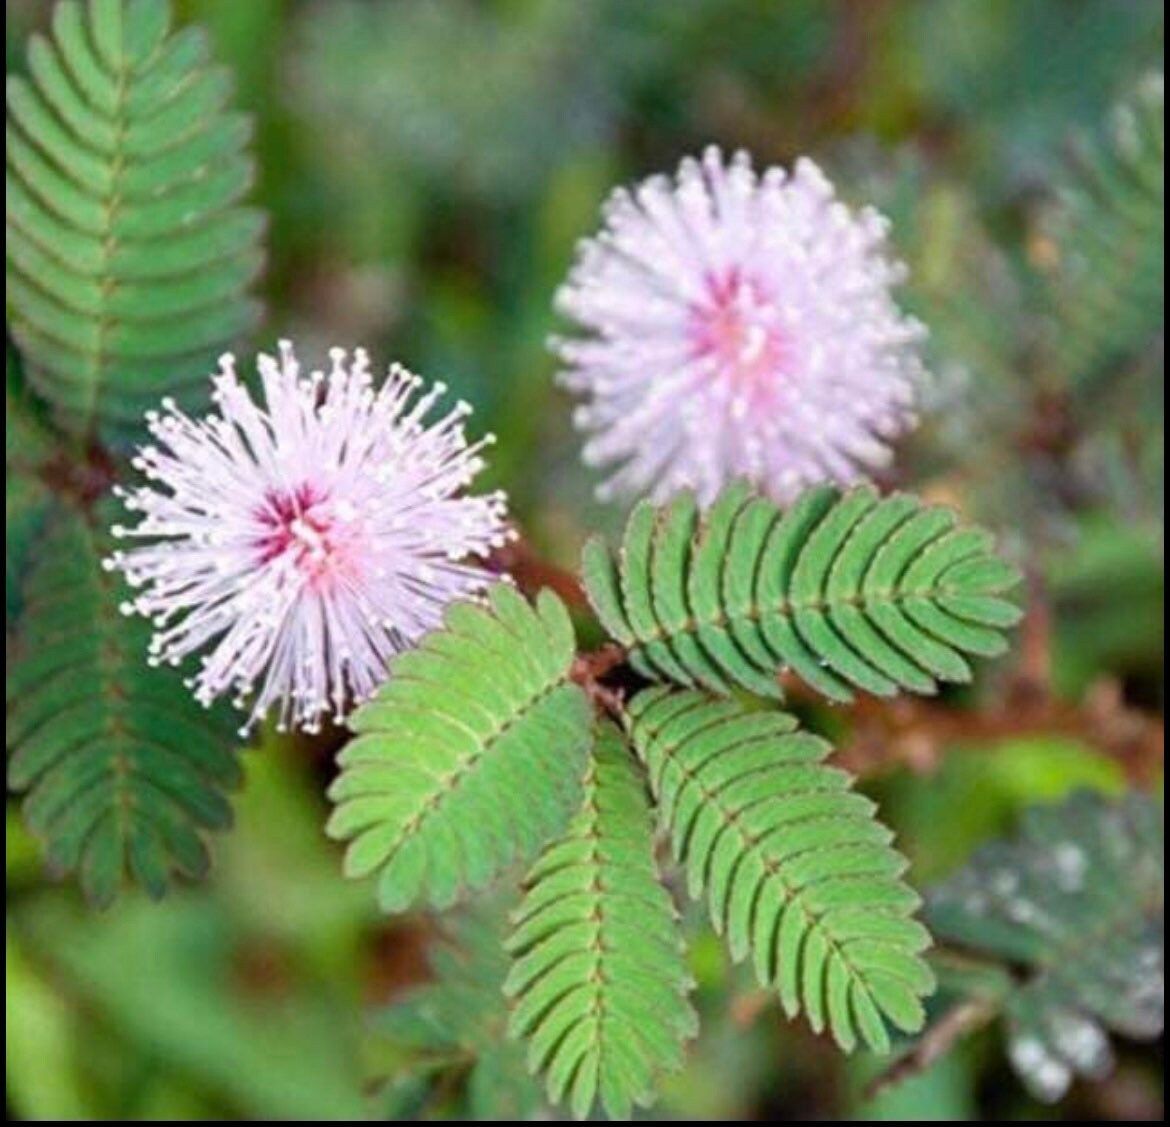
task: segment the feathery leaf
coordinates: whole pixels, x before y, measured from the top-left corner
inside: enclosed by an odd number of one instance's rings
[[[88,518],[75,509],[58,505],[31,550],[33,562],[24,590],[25,606],[10,648],[7,680],[9,787],[27,792],[22,809],[30,829],[45,842],[49,867],[58,873],[76,870],[88,898],[102,906],[114,900],[126,873],[152,896],[162,896],[176,875],[202,876],[210,863],[202,832],[228,827],[232,815],[224,794],[239,784],[236,723],[229,709],[202,710],[173,671],[148,668],[145,658],[149,626],[118,614],[117,582],[100,567],[104,544]]]
[[[629,708],[631,739],[648,772],[662,827],[669,833],[675,858],[686,867],[690,895],[706,895],[712,921],[737,961],[750,954],[760,983],[776,987],[787,1015],[803,1011],[816,1032],[827,1028],[843,1051],[853,1050],[859,1038],[877,1051],[886,1051],[889,1043],[882,1015],[904,1030],[915,1031],[924,1021],[919,997],[933,990],[933,976],[918,954],[930,943],[926,930],[910,917],[919,897],[900,878],[908,863],[890,844],[893,834],[874,817],[874,804],[851,790],[851,776],[822,762],[830,747],[823,740],[798,729],[796,719],[778,710],[748,711],[738,703],[697,692],[654,687],[637,694]]]
[[[901,494],[881,498],[868,486],[841,493],[830,487],[812,488],[785,512],[738,482],[724,491],[702,519],[692,496],[684,492],[662,510],[642,502],[629,517],[619,563],[595,539],[586,546],[582,569],[591,602],[609,633],[630,650],[632,664],[646,675],[725,694],[734,683],[766,697],[782,697],[777,674],[789,669],[830,700],[849,701],[857,688],[885,698],[902,689],[931,694],[939,681],[966,681],[972,676],[964,655],[995,656],[1007,648],[1001,630],[1017,622],[1020,610],[1001,595],[1019,581],[1017,572],[993,553],[990,534],[958,525],[954,513]]]
[[[226,109],[232,85],[228,71],[208,64],[208,39],[199,28],[169,31],[170,13],[166,0],[62,0],[53,11],[51,39],[34,35],[29,44],[29,78],[10,77],[7,89],[7,248],[8,306],[12,332],[27,362],[34,388],[55,407],[60,423],[76,433],[88,434],[96,427],[108,437],[135,426],[164,393],[179,394],[204,381],[218,353],[257,322],[260,307],[246,292],[261,267],[261,214],[237,205],[253,180],[249,119]]]
[[[445,625],[393,660],[385,687],[350,719],[355,736],[338,757],[343,771],[329,790],[336,807],[327,829],[332,836],[350,841],[346,856],[347,876],[379,874],[378,897],[384,911],[401,911],[420,899],[440,908],[452,904],[465,888],[482,888],[512,862],[531,860],[548,840],[563,829],[576,809],[590,736],[590,704],[581,688],[567,680],[576,644],[567,611],[552,591],[542,591],[534,608],[505,583],[491,590],[487,607],[458,602],[447,609]]]
[[[527,877],[528,891],[515,917],[508,947],[515,959],[504,990],[515,1001],[510,1030],[528,1040],[530,1069],[544,1072],[551,1101],[566,1101],[577,1118],[585,1118],[598,1098],[611,1119],[629,1119],[633,1105],[651,1102],[655,1072],[682,1064],[682,1042],[696,1031],[696,1018],[685,997],[689,981],[673,904],[658,879],[654,856],[652,820],[643,781],[619,731],[607,721],[600,729],[585,784],[583,806],[564,837],[548,847]]]

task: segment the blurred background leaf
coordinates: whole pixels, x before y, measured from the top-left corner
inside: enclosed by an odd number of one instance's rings
[[[238,205],[254,181],[250,120],[230,107],[233,75],[210,61],[206,34],[199,26],[173,31],[169,0],[132,5],[116,0],[109,3],[62,2],[53,6],[50,32],[29,39],[27,73],[8,77],[6,100],[6,302],[9,330],[20,348],[28,381],[66,432],[87,440],[98,434],[113,444],[143,435],[142,415],[166,395],[203,399],[208,363],[257,324],[262,308],[248,291],[262,264],[263,212]]]
[[[969,863],[930,892],[926,916],[944,949],[936,957],[944,990],[950,977],[948,945],[958,950],[959,989],[982,978],[988,987],[974,986],[976,1002],[986,1003],[988,1018],[998,1009],[1008,1020],[1010,1061],[1029,1090],[1046,1103],[1063,1097],[1076,1074],[1099,1082],[1113,1072],[1114,1060],[1106,1029],[1143,1041],[1161,1036],[1164,1020],[1164,830],[1162,810],[1154,798],[1136,793],[1110,803],[1094,792],[1078,791],[1062,804],[1029,808],[1017,839],[981,845]],[[961,962],[970,955],[1001,962],[1007,971],[999,979]]]

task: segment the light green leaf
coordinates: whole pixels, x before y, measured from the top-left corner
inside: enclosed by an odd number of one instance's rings
[[[590,734],[590,705],[582,689],[568,680],[576,644],[566,609],[552,591],[542,591],[534,609],[508,585],[493,588],[486,608],[462,602],[448,609],[444,626],[393,661],[386,685],[350,719],[356,736],[339,755],[342,772],[329,791],[336,807],[327,827],[331,836],[348,841],[345,870],[350,877],[378,873],[378,899],[385,911],[400,911],[420,900],[440,907],[453,903],[465,888],[481,889],[511,863],[530,861],[550,838],[563,829],[577,806]]]
[[[642,691],[629,705],[632,744],[646,767],[662,827],[670,836],[674,856],[686,869],[690,894],[706,897],[713,925],[724,937],[735,961],[750,956],[760,983],[775,987],[789,1017],[802,1010],[817,1033],[827,1028],[842,1049],[852,1051],[859,1039],[881,1052],[890,1045],[880,1014],[910,1032],[922,1025],[921,996],[933,990],[933,977],[919,954],[930,943],[926,930],[910,917],[919,899],[901,879],[907,861],[889,844],[893,834],[874,817],[873,803],[851,790],[852,780],[845,772],[822,763],[830,746],[798,728],[795,719],[780,711],[747,711],[738,704],[702,693],[657,687]]]
[[[545,1075],[549,1098],[569,1105],[576,1118],[585,1118],[598,1100],[612,1119],[628,1119],[634,1105],[650,1103],[657,1071],[682,1065],[682,1042],[696,1031],[696,1018],[686,999],[689,981],[673,904],[658,879],[654,855],[652,821],[643,781],[619,731],[607,722],[601,728],[586,781],[582,806],[564,838],[550,845],[527,876],[527,893],[516,915],[508,946],[514,960],[504,991],[513,1001],[511,1030],[529,1043],[529,1067]]]
[[[596,541],[588,547],[583,574],[591,601],[609,632],[629,649],[631,663],[646,676],[725,694],[732,683],[773,699],[782,697],[779,674],[789,670],[831,700],[849,701],[857,689],[888,698],[903,689],[932,694],[938,681],[967,681],[972,675],[964,655],[995,656],[1007,648],[1001,631],[1019,620],[1019,609],[1003,595],[1019,581],[1017,571],[994,554],[989,534],[957,525],[955,514],[901,494],[882,499],[868,486],[841,494],[829,487],[812,488],[785,512],[737,483],[722,493],[701,523],[689,494],[657,512],[644,502],[632,513],[617,564]]]

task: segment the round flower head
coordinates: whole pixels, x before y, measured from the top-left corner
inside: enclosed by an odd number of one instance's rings
[[[745,475],[783,504],[814,481],[849,483],[889,460],[888,442],[911,424],[915,387],[922,373],[917,347],[924,330],[896,308],[890,293],[905,271],[885,254],[886,221],[872,209],[850,212],[814,163],[802,158],[791,177],[778,167],[757,175],[743,152],[727,164],[714,146],[700,160],[684,159],[675,179],[655,175],[630,191],[618,189],[605,206],[603,231],[582,243],[572,272],[557,296],[558,309],[584,329],[583,337],[553,341],[567,367],[561,382],[587,400],[576,412],[577,424],[590,434],[583,453],[589,464],[617,466],[598,494],[650,495],[658,501],[687,485],[706,503],[730,480]]]
[[[195,651],[206,651],[191,686],[204,705],[230,691],[241,708],[251,698],[249,726],[275,706],[281,728],[293,724],[315,732],[327,711],[337,716],[378,687],[391,657],[437,626],[449,601],[479,595],[493,578],[474,561],[507,540],[504,495],[466,497],[462,493],[483,465],[479,452],[492,438],[468,446],[462,424],[470,409],[462,402],[429,423],[424,421],[445,389],[439,383],[420,395],[421,380],[398,366],[375,388],[364,351],[333,350],[331,371],[302,375],[289,344],[281,342],[279,358],[259,356],[264,405],[257,404],[235,375],[232,356],[223,357],[212,395],[217,411],[193,420],[168,401],[146,418],[156,444],[142,448],[133,462],[151,484],[118,495],[141,518],[134,528],[114,527],[114,535],[145,541],[105,561],[141,591],[122,610],[150,617],[156,628],[148,660],[176,664]]]

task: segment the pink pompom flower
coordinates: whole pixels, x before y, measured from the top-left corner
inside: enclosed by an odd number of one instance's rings
[[[146,418],[156,444],[141,448],[133,463],[148,484],[118,493],[128,510],[141,516],[134,528],[115,526],[113,535],[143,542],[112,554],[105,566],[123,572],[136,595],[121,609],[151,618],[155,628],[148,661],[177,665],[196,651],[204,655],[190,686],[205,706],[226,692],[251,713],[245,730],[275,707],[278,725],[317,730],[328,711],[340,717],[384,680],[389,660],[438,624],[448,602],[478,596],[493,579],[476,561],[509,539],[503,494],[468,496],[464,492],[483,465],[481,451],[493,437],[469,444],[463,429],[470,408],[463,402],[426,421],[445,389],[440,383],[423,392],[421,379],[397,366],[375,387],[365,351],[332,350],[330,371],[302,374],[291,347],[282,341],[279,357],[258,357],[264,403],[255,402],[226,355],[213,382],[215,411],[192,419],[169,401]]]
[[[708,503],[726,482],[744,475],[783,504],[813,482],[851,483],[889,462],[890,442],[912,425],[916,387],[923,374],[918,348],[924,328],[898,310],[891,293],[905,271],[886,251],[887,220],[871,209],[850,211],[815,164],[802,158],[791,175],[775,166],[758,175],[742,151],[728,163],[713,146],[699,159],[685,158],[675,178],[654,175],[631,190],[619,189],[608,199],[601,233],[581,243],[572,272],[557,296],[558,310],[583,331],[552,343],[565,365],[561,381],[585,400],[575,413],[578,426],[588,433],[585,461],[613,469],[598,495],[644,495],[660,501],[685,485]]]

